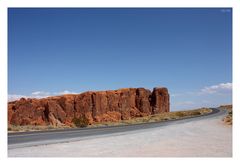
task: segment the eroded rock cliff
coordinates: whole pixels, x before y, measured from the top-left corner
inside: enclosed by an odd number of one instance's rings
[[[56,126],[61,125],[72,125],[73,118],[77,118],[84,116],[88,119],[90,124],[98,122],[105,122],[109,121],[113,122],[123,120],[154,114],[165,112],[169,112],[169,96],[167,88],[154,88],[152,92],[149,90],[142,88],[124,88],[124,89],[104,91],[94,91],[86,92],[79,94],[66,95],[43,98],[44,99],[29,99],[21,98],[20,100],[11,102],[8,103],[8,120],[9,124],[18,125],[52,125]]]

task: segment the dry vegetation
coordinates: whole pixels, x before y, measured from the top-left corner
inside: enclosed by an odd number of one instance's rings
[[[222,110],[232,111],[232,105],[220,105],[222,106],[218,107],[221,111]]]
[[[45,126],[40,126],[30,125],[22,126],[8,125],[8,130],[9,134],[11,132],[21,132],[36,131],[52,130],[59,129],[71,128],[68,126],[61,126],[55,127],[51,125]]]
[[[206,108],[201,108],[199,109],[184,111],[169,112],[158,114],[142,117],[140,117],[128,120],[124,120],[117,122],[95,123],[97,124],[90,125],[87,127],[91,127],[110,126],[123,125],[136,124],[152,122],[158,122],[162,121],[173,120],[182,118],[186,118],[194,116],[197,116],[209,113],[213,110]],[[72,128],[68,126],[55,127],[50,125],[48,126],[30,126],[32,125],[24,126],[19,126],[9,125],[8,130],[8,132],[20,132],[35,131],[52,130],[59,129],[63,129]],[[82,127],[82,125],[81,120],[74,120],[76,127]],[[84,122],[84,126],[85,128],[85,124]]]
[[[218,108],[222,110],[227,110],[228,111],[228,115],[223,118],[223,122],[227,124],[228,125],[232,125],[232,105],[223,105]]]
[[[113,122],[99,123],[89,126],[90,127],[107,126],[125,125],[134,124],[146,123],[153,122],[158,122],[162,121],[173,120],[182,118],[186,118],[190,117],[197,116],[209,113],[213,110],[206,108],[201,108],[199,109],[185,111],[167,112],[159,114],[152,115],[143,117],[140,117],[128,120],[124,120],[117,122]]]

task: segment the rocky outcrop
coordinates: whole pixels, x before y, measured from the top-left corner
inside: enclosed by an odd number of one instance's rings
[[[86,92],[79,94],[66,95],[51,97],[40,99],[29,99],[21,98],[20,100],[11,102],[8,103],[8,123],[15,125],[51,125],[55,126],[64,125],[72,125],[73,118],[77,118],[84,116],[88,119],[90,124],[101,122],[106,122],[110,121],[113,122],[123,120],[165,112],[169,112],[169,96],[167,88],[154,88],[153,93],[149,90],[142,88],[125,88],[123,89],[107,91],[94,91]]]

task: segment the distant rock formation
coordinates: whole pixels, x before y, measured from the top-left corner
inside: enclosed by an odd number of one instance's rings
[[[73,118],[77,118],[84,116],[89,120],[89,124],[92,124],[100,122],[112,122],[150,115],[165,112],[169,112],[169,96],[167,88],[154,88],[152,93],[150,90],[142,88],[124,88],[124,89],[104,91],[92,91],[86,92],[79,94],[74,94],[50,97],[39,99],[29,99],[21,98],[20,100],[11,102],[8,103],[8,123],[15,125],[51,125],[55,126],[64,125],[62,124],[71,126]]]

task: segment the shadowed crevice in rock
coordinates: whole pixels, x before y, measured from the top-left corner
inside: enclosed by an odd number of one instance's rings
[[[56,126],[64,124],[67,125],[72,125],[72,118],[78,118],[84,116],[89,120],[90,124],[101,122],[115,122],[121,120],[131,119],[132,118],[145,116],[158,113],[169,112],[169,96],[167,88],[154,88],[152,92],[150,90],[142,88],[124,88],[124,89],[104,91],[92,91],[86,92],[79,94],[70,94],[66,95],[49,97],[41,99],[25,99],[23,98],[17,101],[11,102],[8,103],[8,123],[15,125],[52,125]]]

